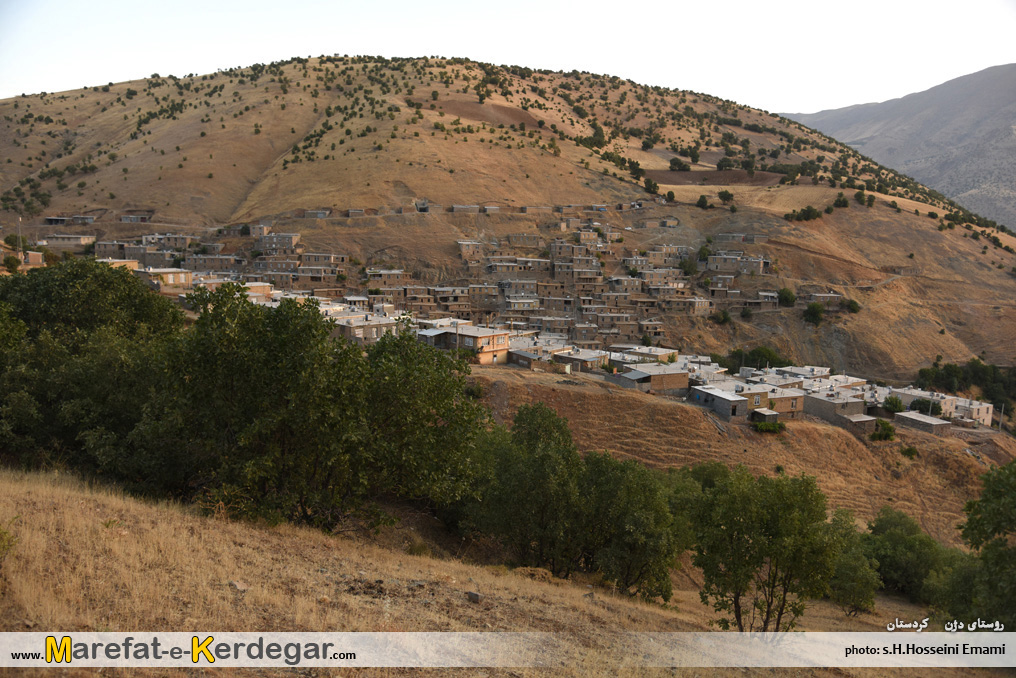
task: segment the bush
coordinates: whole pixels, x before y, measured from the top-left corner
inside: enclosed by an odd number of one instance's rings
[[[709,202],[707,196],[701,194],[697,202],[696,201],[696,206],[702,209],[709,209]]]
[[[909,409],[912,411],[932,416],[940,416],[943,410],[940,403],[936,401],[932,401],[924,398],[918,398],[911,402]]]
[[[756,432],[763,433],[782,433],[786,428],[785,422],[773,422],[757,421],[752,423],[752,427]]]
[[[820,324],[824,316],[825,308],[823,304],[817,302],[809,303],[803,314],[804,320],[817,326]]]
[[[725,325],[731,322],[731,317],[729,313],[726,309],[721,309],[712,315],[711,318],[713,321],[720,325]]]
[[[918,451],[915,446],[906,446],[900,449],[900,453],[905,457],[909,459],[913,459],[920,455]]]
[[[945,549],[931,537],[925,533],[913,518],[886,505],[869,524],[869,534],[864,535],[863,541],[866,553],[878,563],[878,570],[887,590],[904,595],[916,602],[924,601],[923,591],[925,579],[942,561]]]
[[[778,292],[778,301],[780,306],[787,307],[791,307],[795,305],[796,301],[796,295],[789,288],[783,287]]]
[[[900,397],[895,395],[888,395],[883,402],[883,408],[889,412],[894,413],[902,412],[905,408]]]
[[[876,423],[876,430],[869,436],[872,441],[891,441],[895,439],[895,427],[886,420],[878,419]]]
[[[845,309],[849,312],[853,314],[857,313],[861,310],[861,306],[857,301],[852,299],[848,300],[845,299],[840,302],[841,308]]]

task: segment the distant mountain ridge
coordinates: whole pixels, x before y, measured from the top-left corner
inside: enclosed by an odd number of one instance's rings
[[[844,142],[880,163],[898,170],[941,192],[969,209],[1008,226],[1016,225],[1016,146],[1016,63],[991,68],[951,80],[928,90],[885,102],[857,105],[809,114],[784,114],[789,118],[805,124]]]

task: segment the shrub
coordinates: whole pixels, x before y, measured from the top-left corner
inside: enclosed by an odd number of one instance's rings
[[[803,313],[804,320],[817,326],[820,324],[824,316],[825,307],[820,303],[814,302],[809,304]]]
[[[876,430],[869,436],[872,441],[891,441],[895,439],[895,427],[887,421],[879,418],[876,423]]]
[[[773,422],[757,421],[752,423],[752,427],[756,432],[763,433],[782,433],[786,428],[785,422]]]
[[[913,459],[919,456],[918,450],[913,446],[906,446],[900,449],[900,453],[905,457],[909,459]]]
[[[888,395],[883,402],[883,408],[889,412],[894,413],[902,412],[905,408],[900,397],[895,395]]]
[[[783,287],[778,292],[778,300],[780,306],[791,307],[795,305],[796,301],[796,295],[789,288]]]
[[[707,196],[701,194],[696,204],[696,206],[702,209],[709,209],[709,204]]]
[[[912,411],[933,416],[940,416],[942,413],[941,403],[923,398],[918,398],[911,402],[910,407]]]

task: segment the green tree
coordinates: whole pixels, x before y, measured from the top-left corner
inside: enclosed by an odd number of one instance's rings
[[[688,531],[675,526],[666,490],[659,474],[632,460],[621,462],[604,453],[590,453],[584,460],[580,491],[583,501],[581,532],[583,540],[583,557],[588,560],[586,569],[602,571],[605,581],[614,584],[619,590],[649,599],[662,598],[665,602],[672,597],[670,570],[676,566],[676,557],[687,548]]]
[[[739,467],[704,493],[702,500],[692,513],[695,532],[694,564],[703,571],[702,602],[727,615],[716,620],[721,628],[743,631],[789,631],[805,610],[807,600],[823,595],[832,572],[838,544],[826,520],[826,500],[812,477],[754,477],[743,467]]]
[[[522,405],[516,413],[510,434],[498,437],[491,445],[492,481],[483,494],[483,500],[474,507],[474,522],[480,530],[498,539],[509,552],[515,562],[524,565],[545,566],[558,576],[566,576],[579,565],[581,549],[576,528],[580,513],[579,479],[582,465],[565,420],[544,404]]]
[[[1001,621],[1008,628],[1016,627],[1016,568],[1012,567],[1016,559],[1016,462],[1010,462],[1004,466],[993,469],[982,477],[983,487],[980,498],[967,504],[964,510],[968,518],[961,530],[965,541],[978,552],[982,573],[978,580],[980,589],[975,599],[978,607],[978,614]]]
[[[910,410],[927,415],[939,417],[943,412],[941,404],[938,402],[923,398],[917,398],[910,403]]]
[[[722,190],[718,192],[718,196],[725,205],[730,203],[734,199],[734,195],[730,191],[726,190]]]
[[[27,237],[23,236],[19,236],[15,233],[10,233],[4,237],[4,243],[13,250],[21,250],[23,251],[28,249],[29,245]]]
[[[791,307],[796,304],[796,295],[789,288],[783,287],[778,292],[778,302],[780,306]]]
[[[843,509],[838,509],[832,518],[831,527],[838,544],[838,553],[834,563],[833,573],[830,582],[830,599],[840,607],[847,616],[856,616],[862,612],[871,612],[874,608],[875,592],[883,586],[878,571],[878,562],[867,555],[861,533],[855,527],[853,513]]]
[[[803,316],[804,320],[817,326],[821,323],[824,316],[825,309],[824,305],[818,302],[814,302],[809,304],[803,312]]]
[[[25,322],[31,335],[35,336],[45,329],[58,338],[83,337],[101,327],[111,327],[118,336],[134,337],[152,334],[173,334],[183,325],[183,313],[169,300],[155,294],[136,276],[125,268],[114,268],[90,259],[75,258],[54,266],[33,270],[31,275],[8,277],[0,281],[0,300],[9,304],[13,315]]]
[[[144,453],[122,459],[123,472],[150,479],[161,492],[195,497],[208,504],[224,506],[233,515],[276,521],[289,520],[331,528],[360,507],[384,471],[364,421],[364,362],[358,349],[331,339],[332,326],[313,303],[301,304],[285,300],[276,308],[254,305],[239,285],[225,285],[214,291],[200,290],[189,296],[190,303],[201,315],[171,352],[166,369],[173,378],[159,393],[132,437]]]
[[[644,186],[647,193],[653,194],[657,194],[659,187],[657,182],[648,177],[645,177],[644,182]]]
[[[672,171],[690,171],[691,169],[690,165],[682,160],[678,157],[670,158],[669,165],[669,169]]]
[[[869,557],[877,561],[879,573],[887,590],[902,594],[915,601],[924,601],[922,591],[925,580],[930,572],[941,564],[942,548],[934,539],[925,533],[913,518],[886,505],[868,525],[869,533],[863,536],[865,549]]]
[[[892,413],[896,413],[904,411],[905,407],[900,397],[895,395],[889,395],[884,400],[882,405],[885,410]]]
[[[720,171],[731,170],[735,167],[734,163],[732,159],[728,157],[724,157],[719,160],[716,165],[716,169]]]
[[[9,255],[3,258],[3,264],[7,271],[11,274],[16,274],[21,264],[20,260],[17,256]]]
[[[484,412],[480,404],[464,395],[465,378],[469,373],[468,365],[446,352],[436,350],[420,342],[409,328],[404,326],[399,334],[387,334],[367,349],[366,369],[370,375],[365,396],[370,405],[366,412],[367,429],[373,433],[368,442],[383,482],[375,490],[415,499],[427,498],[440,505],[460,500],[475,484],[474,439],[483,422]]]
[[[667,201],[670,202],[674,202],[675,198],[675,194],[672,190],[667,192],[666,197]]]

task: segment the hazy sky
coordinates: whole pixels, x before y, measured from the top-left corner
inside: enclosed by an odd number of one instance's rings
[[[0,98],[42,91],[58,91],[146,77],[153,73],[181,75],[302,56],[339,53],[393,56],[461,56],[488,62],[617,75],[637,82],[703,92],[774,112],[807,112],[896,98],[990,66],[1016,62],[1016,0],[855,0],[843,2],[816,0],[728,0],[717,2],[674,0],[657,2],[518,0],[506,2],[444,3],[421,0],[291,1],[179,0],[169,3],[117,0],[0,0]]]

